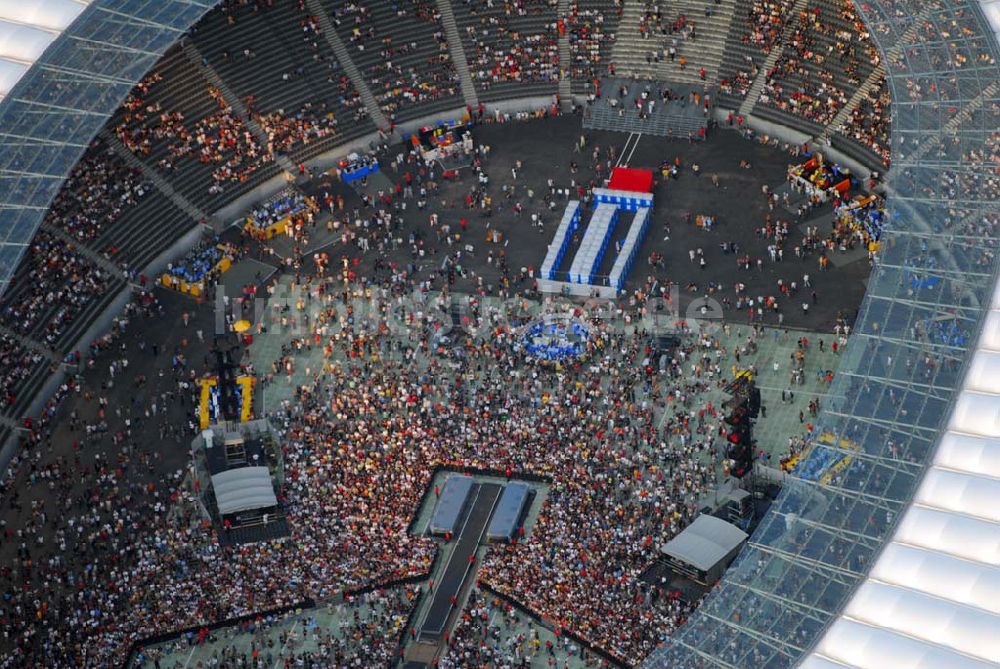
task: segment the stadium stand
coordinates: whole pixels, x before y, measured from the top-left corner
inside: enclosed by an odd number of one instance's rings
[[[767,75],[765,86],[755,111],[768,119],[767,110],[776,109],[792,116],[791,122],[816,134],[829,124],[881,59],[870,39],[867,30],[855,13],[850,3],[842,0],[814,0],[806,3],[790,27],[793,31],[785,41],[786,45],[776,64]]]
[[[550,95],[556,92],[559,74],[556,3],[552,0],[519,0],[509,3],[496,3],[484,0],[462,0],[453,4],[456,21],[459,27],[471,73],[481,100],[490,102],[515,96]]]
[[[860,156],[862,164],[873,164],[876,159],[888,167],[890,155],[889,132],[890,118],[889,114],[890,96],[883,75],[875,87],[866,95],[855,109],[849,113],[847,120],[836,129],[836,133],[833,137],[835,143],[842,142],[844,151],[849,152],[848,145],[855,144],[870,156]]]
[[[225,1],[188,38],[245,104],[270,139],[263,147],[179,47],[171,51],[134,90],[107,126],[124,146],[198,207],[211,213],[280,172],[274,156],[287,155],[297,163],[375,131],[345,70],[323,43],[316,20],[299,1]],[[63,357],[135,274],[196,222],[102,141],[94,141],[57,197],[46,222],[123,269],[117,274],[48,229],[39,230],[0,304],[0,353],[0,406],[4,415],[19,421],[53,365],[52,357],[18,340],[25,336]],[[790,0],[740,2],[720,75],[724,104],[739,105],[758,76],[767,77],[757,114],[817,136],[834,118],[879,60],[848,0],[814,0],[793,17]],[[590,512],[586,520],[559,508],[539,521],[539,545],[552,548],[544,570],[514,572],[501,554],[487,564],[484,581],[543,616],[565,608],[564,596],[549,588],[553,571],[572,585],[578,606],[568,622],[618,658],[632,661],[650,652],[660,640],[643,631],[628,639],[615,634],[629,620],[673,629],[690,611],[678,602],[642,606],[647,587],[615,585],[620,603],[607,604],[603,589],[586,585],[619,577],[620,557],[609,549],[619,538],[602,522],[614,510],[576,481],[564,493]],[[553,4],[544,0],[492,5],[477,1],[453,3],[476,88],[484,101],[554,93],[558,74],[557,38],[562,20],[569,35],[573,91],[592,92],[592,82],[607,73],[622,3],[573,0],[568,17],[558,17]],[[425,1],[365,6],[328,2],[324,4],[384,113],[398,123],[461,105],[461,93],[435,7]],[[106,631],[118,644],[97,649],[101,657],[118,656],[122,643],[162,629],[246,612],[248,591],[263,593],[262,599],[284,604],[294,595],[269,572],[255,588],[236,588],[242,566],[259,567],[255,556],[230,564],[211,563],[185,576],[184,587],[125,620],[126,598],[105,592],[85,622],[93,626],[103,614],[121,619]],[[343,580],[353,584],[427,573],[433,551],[425,540],[412,539],[408,561],[395,573],[363,569],[393,550],[373,525],[364,548],[333,545],[338,552],[294,574],[319,591]],[[883,80],[830,137],[834,146],[870,165],[881,166],[889,156],[889,93]],[[319,437],[305,427],[328,420],[331,407],[306,398],[286,426],[293,440],[288,467],[310,469]],[[862,487],[860,465],[825,448],[802,465],[803,476]],[[319,517],[333,508],[348,516],[357,511],[323,487],[327,479],[296,482],[301,518]],[[187,516],[155,525],[149,540],[179,564],[196,563],[194,556],[209,545],[174,542]],[[928,194],[944,196],[955,190],[996,199],[998,185],[942,168]],[[915,326],[926,341],[941,346],[965,346],[970,331],[952,321],[928,317]],[[997,219],[971,210],[934,224],[969,235],[994,235]],[[940,153],[979,164],[996,159],[1000,135],[995,133],[985,147],[965,148],[942,145]],[[382,520],[402,526],[415,499],[407,496],[381,501]],[[620,550],[634,568],[645,551],[639,517]],[[817,574],[789,577],[779,593],[791,597],[809,586],[824,589]],[[155,591],[162,575],[149,563],[128,574],[140,585]],[[322,463],[325,470],[344,463],[344,479],[357,489],[372,485],[343,458]],[[209,595],[218,602],[209,610],[197,609],[206,572],[219,570]],[[568,548],[579,531],[601,547],[587,553],[587,572],[580,575],[583,549]],[[342,403],[368,408],[372,399],[344,382]],[[685,460],[689,481],[676,483],[699,491],[707,474]],[[464,464],[491,465],[485,437],[481,449],[465,454]],[[845,563],[859,569],[867,555],[838,543]],[[156,315],[155,306],[138,294],[126,313]],[[476,626],[466,619],[459,631],[459,644],[477,645]],[[847,526],[862,532],[869,516],[859,508],[847,514]],[[513,419],[532,420],[537,407],[527,401],[512,408]],[[121,575],[95,561],[95,579],[108,584]],[[788,624],[789,634],[815,634],[815,620]],[[969,249],[978,266],[993,266],[989,250]],[[777,64],[767,73],[759,71],[767,55],[782,47]],[[412,474],[389,469],[381,475],[391,484]],[[775,604],[754,599],[757,610],[778,613]],[[154,496],[141,492],[143,512],[154,508]],[[672,499],[678,519],[695,512]],[[358,435],[374,443],[379,434],[358,427]],[[277,557],[288,563],[301,557],[289,550]],[[611,472],[627,479],[630,468]],[[611,372],[598,366],[595,379]],[[125,504],[116,492],[108,500]],[[402,433],[406,421],[394,417]]]
[[[360,98],[343,69],[323,39],[315,19],[298,0],[281,0],[273,3],[225,2],[206,16],[191,36],[192,43],[241,100],[248,101],[253,114],[275,119],[274,115],[284,119],[300,117],[335,128],[336,132],[318,141],[305,144],[297,140],[286,150],[297,163],[336,146],[374,131]]]
[[[765,59],[778,44],[785,27],[791,20],[790,13],[794,0],[753,0],[737,4],[732,28],[727,38],[727,46],[719,72],[720,94],[720,103],[736,109],[746,97],[752,84],[757,77]]]
[[[399,4],[382,3],[360,4],[325,2],[326,8],[351,56],[361,71],[376,100],[388,119],[396,123],[462,106],[458,76],[450,59],[449,49],[437,11],[431,3],[408,0]]]
[[[571,0],[569,16],[564,20],[569,36],[571,60],[570,69],[572,81],[572,92],[577,93],[590,93],[594,91],[595,82],[608,73],[613,64],[611,55],[617,28],[623,12],[623,0],[615,0],[610,4],[594,0]]]

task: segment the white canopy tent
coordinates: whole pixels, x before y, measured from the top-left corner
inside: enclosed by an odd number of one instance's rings
[[[714,516],[702,514],[692,523],[673,539],[662,546],[662,553],[679,561],[691,565],[699,570],[708,572],[746,540],[748,535],[736,526]]]
[[[233,469],[211,476],[213,486],[220,515],[226,515],[243,511],[277,506],[277,502],[268,468],[263,466],[252,466]]]

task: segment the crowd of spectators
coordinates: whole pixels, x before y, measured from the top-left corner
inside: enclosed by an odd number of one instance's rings
[[[791,9],[794,4],[793,0],[754,0],[750,4],[746,18],[742,42],[760,49],[763,54],[767,55],[778,43],[781,37]]]
[[[81,243],[91,243],[117,221],[128,210],[138,204],[151,187],[138,170],[129,166],[121,159],[102,140],[94,140],[51,204],[45,222],[64,230]]]
[[[570,71],[572,78],[591,83],[609,73],[613,74],[614,65],[610,59],[610,51],[615,39],[615,31],[608,26],[617,26],[623,12],[624,5],[622,0],[614,0],[609,7],[606,3],[589,2],[585,0],[570,0],[570,14],[565,19],[565,29],[568,34],[571,58]]]
[[[720,77],[720,91],[725,94],[745,98],[760,69],[760,64],[778,43],[788,19],[788,15],[793,4],[792,0],[755,0],[749,4],[742,26],[736,29],[741,31],[740,40],[750,51],[742,53],[736,69]]]
[[[186,121],[183,112],[163,111],[161,102],[145,102],[139,95],[149,95],[155,84],[163,78],[155,73],[146,77],[130,95],[124,106],[125,113],[115,128],[116,137],[128,148],[140,156],[153,153],[155,144],[166,144],[166,155],[156,162],[155,167],[168,173],[184,169],[184,160],[196,160],[211,167],[213,183],[208,187],[210,192],[222,192],[226,183],[246,181],[261,166],[273,160],[273,153],[266,147],[261,147],[251,131],[234,113],[219,90],[211,86],[207,87],[207,95],[211,97],[215,111],[192,123]],[[279,142],[288,143],[288,134],[296,129],[305,132],[317,126],[301,119],[306,114],[300,114],[299,119],[279,123],[272,117],[267,118],[271,130]]]
[[[370,83],[377,103],[390,120],[395,120],[397,113],[401,108],[444,98],[456,97],[459,92],[459,80],[442,36],[440,43],[441,48],[437,54],[426,58],[423,68],[410,66],[405,69],[388,59],[374,69],[380,70],[377,75],[373,75]]]
[[[481,667],[503,667],[536,666],[536,658],[545,658],[546,665],[554,667],[567,667],[569,658],[575,658],[587,667],[606,666],[606,662],[564,635],[549,633],[538,623],[500,599],[475,587],[470,594],[464,610],[452,633],[447,651],[439,661],[439,669],[475,669]]]
[[[176,137],[168,147],[169,156],[175,160],[181,157],[189,156],[213,167],[212,177],[220,190],[226,182],[241,182],[247,180],[258,168],[275,158],[265,147],[261,147],[251,131],[235,114],[218,89],[210,87],[208,92],[218,106],[217,112],[196,122],[190,133]]]
[[[746,97],[751,87],[759,72],[759,67],[752,56],[743,56],[742,66],[735,71],[731,77],[721,79],[719,83],[720,91],[724,94],[735,96],[742,99]]]
[[[276,415],[287,435],[286,469],[294,482],[308,462],[316,490],[332,490],[324,480],[335,473],[335,498],[323,501],[325,509],[341,508],[337,516],[355,519],[353,535],[368,537],[369,520],[391,534],[411,547],[394,553],[404,561],[415,547],[404,531],[438,464],[527,473],[555,479],[549,499],[526,542],[491,550],[481,571],[482,581],[518,601],[535,613],[552,619],[616,656],[633,662],[648,653],[683,616],[639,581],[639,574],[655,556],[654,543],[677,533],[697,512],[696,500],[704,491],[713,468],[706,463],[718,431],[706,415],[693,422],[687,414],[696,392],[722,373],[700,365],[689,380],[683,352],[663,386],[654,391],[659,401],[676,400],[676,412],[660,432],[653,423],[652,400],[643,400],[641,386],[648,381],[641,365],[645,337],[602,330],[591,359],[560,381],[546,374],[528,373],[520,356],[502,342],[484,343],[463,364],[464,374],[446,373],[436,357],[426,357],[428,342],[433,340],[433,307],[429,306],[403,342],[393,341],[356,309],[352,327],[329,317],[343,298],[331,280],[305,285],[311,305],[308,329],[275,360],[263,383],[280,383],[295,370],[296,349],[322,345],[328,361],[310,370],[315,383],[302,388]],[[378,543],[353,546],[362,563],[378,558],[384,547]],[[470,399],[450,379],[471,377],[478,392]],[[388,286],[406,286],[405,273],[401,271],[385,278]],[[277,310],[272,317],[272,332],[288,322],[288,315]],[[694,358],[714,367],[715,353],[699,352]],[[481,326],[487,330],[491,315],[483,313]],[[361,364],[375,356],[379,366]]]
[[[283,434],[285,483],[279,493],[293,533],[290,539],[242,548],[223,547],[192,504],[183,469],[143,481],[158,466],[159,450],[131,448],[143,425],[159,428],[161,440],[181,444],[194,433],[195,368],[180,343],[133,364],[119,354],[108,364],[114,383],[134,384],[140,406],[109,406],[104,387],[92,396],[93,417],[72,416],[68,422],[83,451],[110,440],[122,456],[78,465],[69,460],[33,469],[33,475],[57,492],[12,538],[19,554],[0,582],[11,597],[2,604],[12,661],[59,667],[119,661],[134,641],[175,629],[192,627],[310,599],[326,599],[344,590],[426,576],[437,552],[435,542],[409,534],[409,525],[436,468],[441,464],[531,474],[551,480],[548,500],[525,541],[492,549],[482,565],[482,582],[594,647],[630,663],[642,658],[686,618],[688,607],[639,579],[660,545],[690,522],[722,459],[722,418],[703,396],[724,378],[732,354],[711,334],[695,335],[657,376],[646,364],[648,335],[594,314],[593,340],[586,360],[558,374],[534,366],[507,341],[500,313],[469,301],[475,331],[501,333],[475,342],[461,362],[434,356],[430,345],[444,307],[421,297],[465,273],[459,249],[432,234],[411,238],[413,265],[384,262],[380,252],[370,269],[345,257],[328,269],[298,273],[294,285],[301,299],[271,312],[265,328],[277,332],[296,320],[303,331],[289,339],[270,369],[257,370],[263,387],[284,383],[300,365],[312,365],[293,399],[275,408],[272,419]],[[400,201],[419,198],[434,207],[433,173],[416,170],[414,154],[400,162],[413,172],[402,193],[372,201],[372,210],[343,216],[357,248],[384,249],[397,243]],[[483,295],[530,289],[531,278],[496,259],[502,280],[479,283]],[[619,316],[635,317],[655,291],[648,285],[629,297]],[[487,216],[486,192],[472,184],[466,214]],[[401,314],[407,324],[404,334],[380,326]],[[301,363],[300,354],[322,350],[321,363]],[[415,265],[431,252],[439,254],[430,270]],[[188,414],[179,421],[162,416],[167,407]],[[481,149],[474,158],[485,169],[489,152]],[[53,562],[43,558],[57,546],[63,557]],[[146,376],[150,364],[163,365],[158,374]],[[595,150],[594,163],[604,165],[604,153]],[[77,605],[81,586],[86,606]],[[420,307],[400,306],[414,298]]]
[[[26,380],[36,367],[46,359],[44,355],[25,346],[15,338],[5,333],[0,333],[0,410],[4,409],[16,402],[19,384]]]
[[[407,621],[418,601],[419,586],[403,586],[395,589],[377,590],[345,598],[342,604],[330,604],[319,610],[260,617],[237,626],[214,631],[190,631],[174,642],[141,651],[135,666],[165,669],[184,669],[197,645],[211,648],[210,658],[197,660],[199,666],[209,666],[215,669],[271,669],[279,666],[312,669],[340,669],[346,667],[389,667],[397,659],[400,642],[405,634]],[[210,654],[202,650],[199,657]]]
[[[33,238],[24,258],[16,280],[0,298],[0,317],[9,328],[22,335],[29,335],[51,347],[55,344],[66,327],[75,319],[91,300],[102,294],[110,287],[112,278],[109,272],[81,254],[66,240],[41,228]]]
[[[761,102],[824,126],[829,124],[849,100],[852,93],[859,88],[873,68],[878,66],[880,57],[865,25],[857,16],[851,3],[845,0],[816,0],[799,12],[793,31],[784,36],[785,48],[774,67],[767,74],[767,79],[760,98]],[[789,25],[785,32],[793,27]]]
[[[834,118],[839,110],[848,103],[848,95],[831,81],[819,80],[807,76],[799,61],[783,54],[767,74],[767,78],[758,102],[776,108],[798,117],[806,119],[823,126],[829,124]],[[786,77],[795,76],[795,85],[786,83]]]
[[[485,91],[492,85],[507,82],[535,83],[557,81],[559,76],[558,35],[555,2],[548,0],[517,0],[500,4],[480,1],[465,3],[473,21],[464,28],[468,41],[474,45],[475,51],[469,58],[469,65],[473,80]]]
[[[338,122],[335,114],[324,102],[317,105],[308,102],[293,116],[287,116],[278,111],[267,114],[255,114],[254,118],[268,137],[268,153],[289,153],[300,146],[307,145],[338,135]]]
[[[861,101],[837,131],[841,134],[852,139],[869,149],[879,157],[887,169],[890,163],[890,151],[889,132],[891,119],[890,110],[891,98],[884,76],[878,83]]]
[[[114,129],[115,135],[122,144],[138,156],[144,156],[151,153],[154,140],[159,142],[176,135],[183,129],[183,116],[175,112],[164,112],[160,102],[151,100],[151,95],[157,85],[164,80],[164,76],[155,70],[141,80],[126,97],[120,108],[120,118]]]
[[[393,6],[392,11],[383,6],[371,7],[349,4],[338,7],[333,12],[334,21],[341,32],[347,35],[347,42],[354,50],[354,57],[379,106],[390,121],[395,121],[399,111],[407,107],[440,99],[458,96],[459,81],[439,19],[439,12],[425,3],[411,2]]]
[[[89,465],[69,458],[41,464],[52,435],[48,425],[56,405],[51,402],[33,430],[26,485],[47,487],[52,500],[29,508],[22,527],[4,527],[5,539],[18,555],[0,570],[6,654],[0,666],[80,666],[120,659],[128,644],[147,635],[334,593],[342,588],[425,574],[435,553],[434,544],[406,533],[409,521],[437,463],[532,473],[552,480],[550,498],[526,540],[490,551],[481,580],[533,612],[577,633],[589,643],[629,662],[641,657],[688,616],[688,607],[636,578],[662,540],[679,531],[698,511],[694,503],[719,463],[720,417],[699,399],[740,353],[723,349],[711,334],[699,333],[675,355],[662,376],[653,379],[641,362],[646,352],[643,334],[598,327],[590,358],[558,375],[531,367],[496,339],[473,346],[456,374],[431,355],[433,304],[411,315],[411,333],[398,339],[364,317],[341,317],[332,306],[354,300],[373,284],[383,297],[398,298],[442,283],[383,263],[366,276],[346,274],[334,283],[303,275],[304,303],[324,307],[269,371],[274,384],[297,365],[295,352],[320,346],[326,357],[311,381],[273,416],[286,435],[287,487],[281,491],[295,532],[293,540],[244,550],[223,548],[192,511],[174,504],[185,497],[183,470],[143,481],[157,467],[157,451],[130,447],[144,422],[156,423],[158,401],[191,408],[193,371],[178,350],[164,369],[159,393],[134,407],[114,407],[95,391],[93,420],[70,417],[83,450],[106,438],[129,448]],[[107,275],[60,239],[42,230],[29,251],[26,273],[1,302],[4,321],[25,334],[44,326],[42,340],[50,342],[87,300],[107,289]],[[131,98],[126,106],[133,118],[159,119],[141,133],[134,124],[117,128],[118,137],[137,153],[147,152],[151,137],[173,142],[171,151],[223,164],[215,179],[240,178],[241,165],[228,165],[226,154],[250,151],[245,129],[230,121],[223,100],[214,122],[183,131],[183,119]],[[529,631],[496,644],[491,618],[513,616],[512,609],[475,593],[443,667],[513,662],[542,649]],[[353,631],[368,643],[343,643],[321,636],[329,655],[265,656],[266,661],[366,664],[389,653],[409,596],[383,604],[377,632],[364,625]],[[60,200],[84,213],[60,226],[89,240],[113,219],[90,208],[98,196],[126,204],[143,189],[141,181],[113,194],[83,180],[84,201]],[[991,198],[998,194],[997,182],[945,169],[925,187],[929,196]],[[1000,134],[981,147],[933,148],[974,165],[995,164],[1000,153]],[[998,220],[992,214],[948,221],[954,230],[994,237]],[[128,358],[115,357],[109,369],[140,390],[148,382]],[[753,40],[770,40],[774,5],[761,4],[763,20],[751,18]],[[17,365],[29,360],[11,337],[0,338],[0,363]],[[354,226],[360,238],[390,231],[392,214]],[[162,315],[147,293],[129,308],[130,317]],[[829,102],[805,99],[801,103],[826,119]],[[886,120],[850,131],[883,137]],[[221,666],[245,667],[247,660],[222,653]],[[73,378],[65,383],[56,397],[83,391]],[[101,347],[115,348],[127,319]],[[183,443],[165,420],[159,434]],[[884,89],[869,104],[885,112]],[[993,263],[993,250],[980,247],[984,266]],[[132,422],[112,429],[114,411]],[[667,414],[661,428],[653,419],[655,408]],[[493,314],[483,312],[477,325],[492,324]],[[5,493],[18,469],[6,473]],[[760,333],[750,328],[747,347]],[[279,138],[280,122],[267,127]],[[16,492],[6,500],[19,509]],[[477,392],[458,384],[465,377]],[[916,99],[929,91],[910,89]]]

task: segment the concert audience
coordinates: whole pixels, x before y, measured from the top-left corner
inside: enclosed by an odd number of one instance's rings
[[[137,205],[142,198],[152,187],[135,168],[129,167],[102,140],[95,140],[74,169],[50,206],[45,222],[63,229],[81,243],[92,242],[118,220],[125,211]]]
[[[838,128],[838,132],[853,139],[873,152],[881,158],[885,167],[889,167],[890,155],[889,137],[890,117],[890,97],[884,76],[877,86],[862,99],[858,107],[852,111],[845,122]]]
[[[173,643],[142,651],[137,666],[157,666],[161,669],[184,669],[184,658],[190,655],[189,648],[195,645],[206,645],[213,648],[211,666],[217,669],[247,669],[251,667],[307,667],[311,669],[339,669],[343,667],[388,667],[397,659],[399,642],[406,632],[405,624],[417,601],[419,587],[408,586],[389,590],[378,590],[356,596],[348,596],[344,603],[298,613],[258,618],[241,626],[213,631],[190,632]],[[323,625],[320,620],[330,617],[330,624]],[[249,637],[249,649],[239,642],[244,641]]]
[[[70,243],[41,228],[34,237],[22,261],[22,267],[17,279],[0,298],[0,317],[6,325],[21,335],[29,335],[49,346],[53,346],[67,326],[85,307],[89,301],[105,292],[109,288],[111,280],[108,270],[98,267],[94,262],[77,252]]]
[[[606,30],[606,25],[616,25],[623,12],[623,0],[614,0],[612,9],[604,3],[588,2],[584,0],[570,0],[570,15],[565,19],[565,29],[568,33],[571,59],[571,75],[574,79],[591,82],[607,74],[613,67],[610,57],[610,48],[616,38],[613,30]]]
[[[475,45],[475,55],[469,54],[469,65],[473,80],[485,91],[492,85],[507,82],[535,83],[558,80],[558,36],[554,3],[535,0],[518,0],[517,2],[496,6],[491,2],[471,2],[466,5],[473,21],[464,28],[469,41]]]
[[[878,66],[880,57],[863,22],[857,17],[851,4],[842,0],[815,0],[799,13],[797,22],[787,27],[783,40],[786,46],[777,63],[767,74],[767,81],[759,99],[763,103],[823,125],[829,124],[850,99],[850,93],[859,87],[874,67]]]
[[[407,534],[408,524],[437,464],[536,474],[552,481],[548,501],[525,539],[490,550],[481,573],[481,581],[616,657],[634,663],[685,620],[689,609],[637,580],[659,543],[677,533],[692,517],[721,457],[720,415],[702,397],[741,353],[724,349],[712,334],[698,332],[670,361],[662,376],[652,380],[642,362],[647,352],[643,333],[599,325],[589,359],[556,373],[534,367],[497,338],[465,349],[465,359],[443,361],[434,355],[435,303],[405,313],[361,315],[361,307],[401,305],[403,297],[439,289],[448,273],[461,273],[460,256],[449,250],[443,274],[421,274],[378,261],[370,274],[348,267],[331,282],[303,271],[297,279],[306,303],[323,307],[305,323],[305,306],[274,313],[268,325],[276,330],[296,319],[304,333],[289,342],[270,370],[260,370],[265,384],[288,383],[302,349],[322,348],[325,361],[273,416],[285,436],[286,484],[280,493],[294,532],[291,539],[244,549],[223,547],[192,506],[184,470],[160,473],[161,449],[136,447],[146,430],[159,432],[160,442],[180,450],[195,431],[190,418],[197,372],[179,343],[172,351],[143,350],[142,365],[130,364],[124,335],[131,319],[164,317],[152,293],[140,293],[110,334],[91,347],[110,373],[84,382],[71,375],[35,421],[29,421],[29,444],[4,474],[5,501],[25,522],[1,528],[10,558],[0,569],[0,619],[4,624],[3,669],[25,666],[74,667],[119,663],[131,643],[150,635],[360,587],[427,573],[436,551],[432,542]],[[214,90],[218,111],[187,129],[181,112],[166,112],[141,100],[157,80],[154,75],[126,101],[127,116],[115,133],[134,153],[147,154],[153,141],[170,143],[169,170],[185,155],[212,165],[216,182],[245,179],[291,138],[322,132],[323,111],[292,120],[261,114],[275,147],[260,147]],[[91,298],[108,290],[108,273],[43,229],[26,255],[25,272],[0,302],[5,325],[51,344]],[[83,198],[59,197],[67,219],[56,224],[78,238],[92,240],[146,189],[137,176],[113,162],[92,164],[118,185],[93,183],[86,174],[73,179]],[[511,610],[475,594],[443,667],[509,662],[539,651],[530,632],[499,648],[490,645],[492,613],[511,617]],[[329,656],[274,657],[294,662],[371,663],[386,658],[409,600],[389,598],[374,627],[356,625],[350,632],[367,642],[345,644],[323,636]],[[600,12],[576,9],[571,22],[575,68],[586,76],[600,74]],[[997,182],[943,168],[925,187],[927,196],[979,195],[985,202],[998,196]],[[5,334],[0,339],[4,402],[10,402],[17,379],[38,359]],[[395,223],[388,203],[381,213],[347,222],[352,244],[389,244]],[[787,4],[755,3],[748,41],[770,50]],[[997,162],[1000,134],[974,149],[944,140],[930,148],[936,155],[979,165]],[[77,394],[88,409],[68,416],[73,454],[53,455],[54,416],[62,397]],[[958,211],[940,225],[955,234],[993,235],[998,218],[982,211]],[[828,119],[844,97],[834,85],[822,91],[836,104],[814,97],[789,106]],[[881,90],[871,104],[886,115],[862,130],[851,117],[852,132],[884,138],[888,119]],[[107,400],[108,382],[135,385],[134,404],[113,407]],[[504,267],[501,288],[483,291],[510,296],[512,286],[531,284]],[[761,235],[778,251],[786,233],[781,225],[766,225]],[[403,337],[377,326],[393,315],[411,325]],[[500,324],[499,315],[483,308],[473,324],[478,330]],[[621,313],[636,318],[646,303],[633,293]],[[408,240],[417,259],[435,242],[430,236]],[[984,268],[993,265],[992,248],[971,249]],[[488,195],[477,192],[468,205],[489,211]],[[909,91],[914,100],[937,99],[915,83]],[[957,82],[933,93],[959,100]],[[21,502],[37,489],[48,490],[45,501]],[[435,188],[427,182],[417,185],[426,204]],[[748,327],[744,352],[761,333]],[[223,654],[219,660],[238,667],[244,660]],[[359,307],[349,318],[341,307],[346,302]],[[98,198],[111,201],[110,211],[95,206]],[[662,426],[653,421],[654,409],[666,416]],[[918,151],[901,138],[896,149]],[[372,34],[359,26],[358,41]]]
[[[6,333],[0,333],[0,388],[0,409],[4,409],[16,402],[18,396],[19,384],[28,378],[31,373],[46,358],[40,353],[28,348]]]

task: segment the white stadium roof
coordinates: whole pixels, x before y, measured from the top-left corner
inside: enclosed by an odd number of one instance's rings
[[[0,0],[0,99],[6,96],[14,86],[46,49],[84,10],[93,0]]]
[[[1000,0],[979,0],[979,3],[995,35],[1000,41]]]
[[[1000,667],[1000,285],[996,288],[976,349],[933,461],[903,517],[867,577],[809,655],[798,665],[804,669],[886,669],[984,669]],[[1000,12],[995,12],[991,20],[1000,20]]]

